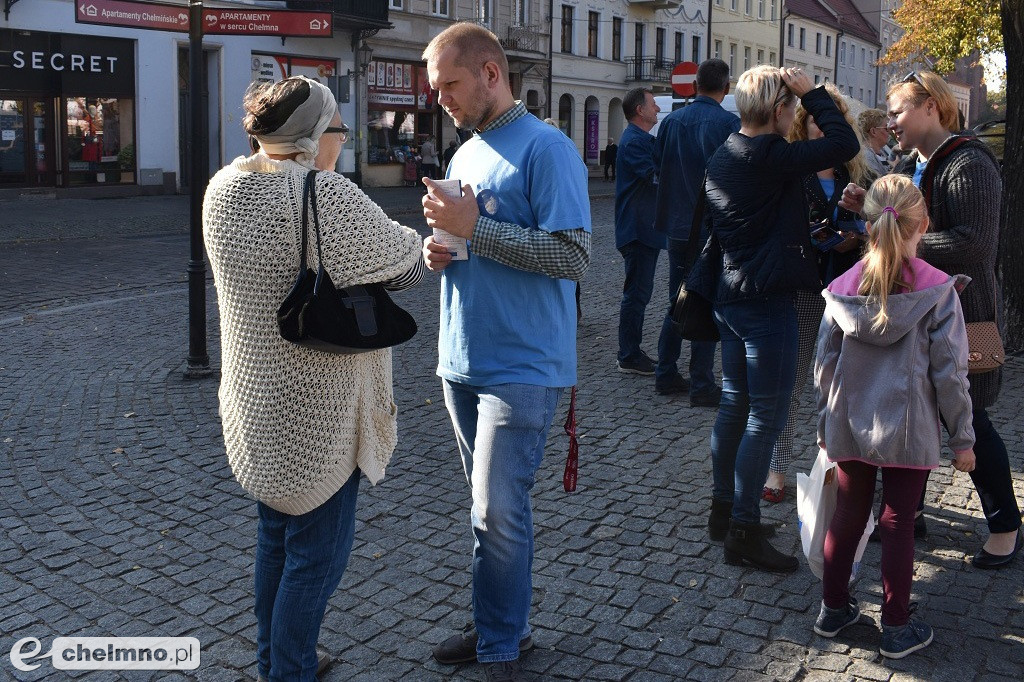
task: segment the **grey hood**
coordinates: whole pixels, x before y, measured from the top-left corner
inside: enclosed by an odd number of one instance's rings
[[[846,335],[875,346],[889,346],[897,342],[913,329],[938,306],[949,302],[951,296],[957,296],[971,280],[966,275],[953,275],[944,283],[913,292],[888,296],[889,322],[883,330],[873,329],[873,319],[879,308],[877,302],[869,301],[867,296],[847,296],[835,294],[825,289],[823,293],[833,318]]]

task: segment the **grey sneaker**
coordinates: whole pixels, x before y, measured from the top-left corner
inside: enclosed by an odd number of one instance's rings
[[[524,680],[519,662],[516,660],[488,664],[486,670],[486,678],[487,682],[520,682]]]
[[[845,607],[838,609],[830,609],[822,602],[820,613],[813,627],[816,634],[828,638],[833,638],[843,629],[859,621],[860,613],[856,600],[851,597],[849,602]]]
[[[890,627],[883,624],[880,651],[882,656],[892,659],[900,659],[915,651],[925,648],[933,641],[933,629],[923,621],[911,619],[908,623],[902,626]]]

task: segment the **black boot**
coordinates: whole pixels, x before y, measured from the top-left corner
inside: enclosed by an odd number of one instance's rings
[[[709,537],[712,541],[719,542],[725,540],[729,529],[733,504],[731,501],[724,501],[712,499],[711,510],[708,520]],[[771,524],[761,524],[762,533],[764,537],[774,537],[776,529],[775,526]]]
[[[712,499],[711,504],[711,511],[707,522],[710,539],[717,542],[725,539],[728,532],[733,503]]]
[[[728,534],[724,544],[724,559],[728,565],[749,565],[762,570],[777,572],[794,572],[799,566],[797,558],[783,554],[770,545],[765,538],[764,528],[759,524],[743,524],[733,519],[730,523]]]

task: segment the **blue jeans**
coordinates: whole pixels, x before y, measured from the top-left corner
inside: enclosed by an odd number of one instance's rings
[[[360,471],[356,469],[341,489],[319,507],[302,515],[290,515],[277,511],[262,503],[257,503],[259,519],[255,569],[255,612],[257,619],[258,674],[272,682],[314,681],[317,664],[316,645],[327,602],[339,583],[347,564],[354,537],[355,513]]]
[[[660,249],[649,247],[638,241],[634,241],[618,249],[624,258],[625,272],[618,333],[619,341],[618,361],[638,360],[641,356],[640,344],[642,340],[645,311],[653,293],[654,277]]]
[[[716,422],[712,431],[713,499],[733,502],[732,515],[737,522],[752,524],[759,522],[761,491],[766,478],[775,442],[787,419],[791,393],[795,382],[798,336],[794,296],[769,296],[714,305],[715,317],[721,336],[723,380],[723,393]]]
[[[478,634],[477,659],[483,663],[517,660],[519,656],[519,641],[530,634],[529,616],[532,594],[533,528],[530,495],[543,454],[547,435],[562,389],[520,384],[507,384],[480,387],[443,380],[444,393],[472,496],[471,520],[474,543],[472,567],[474,622]]]
[[[677,365],[681,350],[682,338],[676,331],[672,323],[671,312],[679,286],[687,279],[689,268],[685,267],[685,256],[688,240],[668,239],[669,284],[669,307],[663,322],[658,344],[658,361],[655,372],[657,382],[666,381],[680,372]],[[689,366],[690,396],[707,395],[715,389],[715,380],[713,368],[717,342],[699,341],[690,341],[691,348]]]

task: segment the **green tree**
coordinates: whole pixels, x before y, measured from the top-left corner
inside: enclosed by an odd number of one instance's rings
[[[891,63],[928,57],[940,73],[951,71],[956,60],[970,55],[977,50],[982,54],[1005,53],[1006,62],[1005,115],[1007,122],[1006,150],[1012,150],[1004,157],[1001,237],[999,270],[1003,287],[1007,330],[1006,346],[1008,351],[1024,351],[1024,155],[1013,150],[1024,150],[1024,0],[903,0],[902,6],[894,13],[894,19],[906,32],[899,42],[893,45],[881,61]]]

